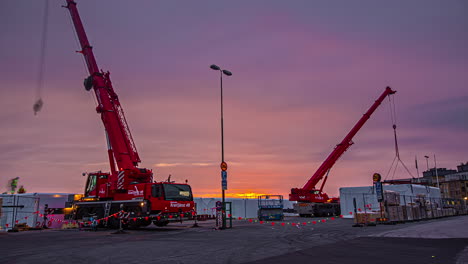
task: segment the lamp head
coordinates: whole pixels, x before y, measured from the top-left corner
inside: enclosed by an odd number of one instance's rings
[[[226,70],[222,70],[223,73],[228,76],[231,76],[232,74],[230,71]]]
[[[220,67],[214,64],[213,63],[210,67],[211,69],[216,70],[220,70]]]

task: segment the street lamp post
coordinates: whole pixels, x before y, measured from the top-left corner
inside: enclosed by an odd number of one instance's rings
[[[435,172],[437,184],[437,187],[440,188],[438,174],[436,160],[436,156],[434,153],[434,158]]]
[[[220,72],[220,85],[221,91],[220,95],[221,103],[221,163],[222,177],[223,179],[222,184],[222,229],[226,229],[226,217],[225,194],[225,190],[227,189],[227,179],[223,178],[224,177],[227,177],[227,164],[225,163],[224,156],[224,133],[223,110],[223,74],[227,76],[231,76],[232,74],[231,72],[227,70],[223,70],[218,66],[214,64],[213,64],[209,67],[212,69]],[[224,184],[223,184],[226,180],[226,185]]]
[[[429,156],[425,155],[424,157],[426,158],[427,170],[428,171],[429,171],[429,167],[428,162]]]

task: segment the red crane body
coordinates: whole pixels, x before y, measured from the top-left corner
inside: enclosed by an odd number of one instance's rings
[[[152,182],[152,175],[151,171],[144,169],[141,170],[137,168],[138,163],[141,162],[133,140],[121,106],[117,95],[114,91],[110,78],[110,73],[101,71],[100,72],[90,44],[88,40],[75,3],[73,0],[67,0],[68,7],[82,50],[78,52],[83,53],[90,76],[85,81],[86,89],[93,88],[97,99],[98,105],[95,110],[101,115],[101,119],[104,125],[108,142],[109,155],[111,171],[111,190],[118,189],[127,189],[128,182],[128,178],[134,178],[141,182]],[[125,177],[119,177],[121,171],[125,171]],[[115,163],[116,162],[119,173],[116,174]]]
[[[352,140],[356,134],[362,127],[382,102],[386,97],[397,92],[388,87],[387,88],[374,103],[339,144],[335,148],[304,186],[303,188],[292,188],[289,200],[307,203],[315,202],[316,203],[321,203],[328,202],[329,198],[327,194],[322,192],[327,177],[325,176],[335,163],[353,143]],[[316,189],[316,185],[324,178],[320,189]]]
[[[118,206],[125,204],[127,211],[137,216],[145,216],[145,221],[140,221],[138,225],[147,225],[151,223],[151,216],[157,217],[156,225],[164,225],[168,222],[164,218],[165,214],[194,212],[194,206],[192,193],[189,185],[170,182],[153,183],[153,174],[152,170],[137,167],[141,161],[139,156],[118,97],[113,88],[110,78],[110,73],[99,70],[92,48],[88,40],[74,0],[66,0],[67,4],[65,7],[69,10],[78,38],[81,48],[79,52],[84,56],[90,76],[84,80],[85,90],[94,90],[98,103],[96,110],[101,117],[105,130],[108,148],[108,155],[111,173],[96,172],[88,174],[84,197],[76,205],[77,217],[83,217],[99,211],[102,217],[106,217],[111,213],[119,210]]]

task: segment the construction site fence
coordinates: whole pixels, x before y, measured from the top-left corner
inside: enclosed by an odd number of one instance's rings
[[[422,195],[403,195],[393,192],[385,193],[383,202],[378,202],[375,194],[370,194],[366,193],[353,195],[353,208],[348,213],[353,215],[356,223],[366,224],[369,223],[388,222],[392,223],[424,220],[445,217],[468,214],[468,209],[467,200],[463,199],[439,198],[420,196]]]
[[[2,201],[0,205],[0,229],[7,226],[12,227],[20,222],[23,222],[32,227],[34,227],[44,219],[39,218],[34,212],[38,211],[39,205],[39,198],[32,196],[3,195],[0,198]]]

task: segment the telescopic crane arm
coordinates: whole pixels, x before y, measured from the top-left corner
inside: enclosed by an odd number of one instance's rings
[[[108,155],[111,171],[107,186],[112,193],[116,190],[124,193],[132,183],[149,183],[153,181],[153,175],[151,170],[136,167],[141,162],[122,108],[117,95],[114,90],[109,76],[110,73],[99,70],[92,48],[88,40],[75,3],[73,0],[66,0],[67,5],[65,7],[69,10],[78,38],[81,47],[81,51],[77,51],[84,56],[90,76],[84,80],[84,85],[86,90],[94,90],[98,103],[96,110],[100,115],[104,126],[107,140],[108,150]]]
[[[337,145],[333,151],[321,165],[313,175],[304,186],[302,189],[296,188],[292,189],[292,193],[302,193],[310,191],[315,190],[317,185],[319,181],[323,179],[326,174],[349,147],[353,144],[352,139],[356,134],[362,127],[386,97],[397,92],[386,86],[386,89],[362,117],[355,125],[342,141]],[[290,198],[297,200],[301,200],[294,195],[293,194]],[[319,191],[321,192],[323,188],[323,183]]]
[[[318,169],[310,179],[304,186],[303,189],[311,189],[315,188],[316,184],[322,179],[328,170],[332,168],[335,163],[349,147],[353,144],[352,140],[353,138],[366,122],[378,107],[387,96],[396,93],[388,86],[381,95],[368,110],[363,116],[355,125],[342,141],[336,146],[334,150],[327,158]]]
[[[93,88],[99,105],[96,107],[96,111],[101,114],[101,118],[105,128],[107,138],[108,138],[109,151],[112,151],[119,170],[128,169],[135,169],[140,161],[140,159],[133,140],[121,106],[117,95],[114,91],[109,76],[109,72],[103,72],[99,70],[92,48],[88,40],[75,3],[73,0],[67,0],[67,7],[71,16],[79,41],[82,51],[77,51],[84,56],[90,76],[85,81],[85,87],[87,91]],[[113,161],[111,161],[111,170],[112,166]]]

